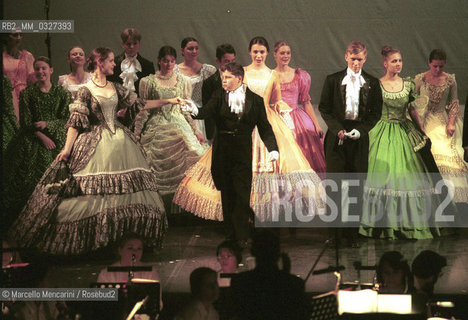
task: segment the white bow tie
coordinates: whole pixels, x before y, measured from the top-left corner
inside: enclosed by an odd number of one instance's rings
[[[347,71],[347,75],[343,78],[342,85],[349,85],[347,84],[354,86],[357,84],[359,88],[363,86],[365,82],[365,79],[362,77],[361,72],[361,70],[359,73],[355,73],[348,69]]]

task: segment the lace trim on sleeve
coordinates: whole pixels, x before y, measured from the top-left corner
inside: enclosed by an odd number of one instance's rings
[[[449,111],[448,112],[449,117],[458,117],[460,114],[460,110],[459,101],[458,99],[456,100],[452,100],[452,102],[445,108]]]

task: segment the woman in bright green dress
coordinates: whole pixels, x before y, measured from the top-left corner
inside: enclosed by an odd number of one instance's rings
[[[387,73],[380,79],[383,99],[382,115],[381,119],[369,133],[369,157],[368,176],[364,189],[363,212],[361,223],[360,234],[367,236],[394,239],[427,239],[440,235],[439,229],[434,226],[433,220],[434,212],[440,204],[439,198],[434,194],[434,182],[428,170],[429,166],[419,151],[429,142],[422,130],[418,114],[413,105],[415,84],[410,78],[402,79],[399,75],[402,69],[402,59],[400,50],[385,46],[382,50],[383,63]],[[407,111],[409,112],[413,122],[407,118]],[[434,159],[426,159],[429,164]]]

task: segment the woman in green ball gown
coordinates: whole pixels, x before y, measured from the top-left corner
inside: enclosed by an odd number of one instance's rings
[[[429,142],[427,136],[423,133],[417,111],[413,106],[416,97],[414,93],[415,85],[411,78],[402,79],[399,75],[402,69],[402,59],[400,50],[385,46],[382,50],[383,64],[387,72],[380,80],[383,100],[382,115],[381,119],[369,133],[369,161],[367,182],[364,188],[363,213],[361,223],[360,234],[370,237],[377,237],[391,239],[426,239],[441,235],[439,229],[433,225],[434,212],[440,205],[440,201],[434,190],[435,179],[428,173],[432,171],[431,165],[434,161],[432,157],[420,152]],[[407,118],[407,109],[409,112],[415,124]]]

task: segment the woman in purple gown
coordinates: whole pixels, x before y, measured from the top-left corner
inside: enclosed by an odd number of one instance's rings
[[[319,125],[310,100],[309,92],[311,81],[310,75],[305,71],[299,68],[295,69],[288,66],[291,59],[291,49],[289,45],[286,41],[281,40],[276,43],[274,49],[274,55],[277,66],[275,69],[278,72],[281,84],[281,92],[283,100],[293,109],[290,114],[295,126],[294,130],[295,138],[303,153],[313,170],[322,176],[326,170],[326,166],[323,145],[323,132]],[[298,105],[301,104],[302,108]]]

